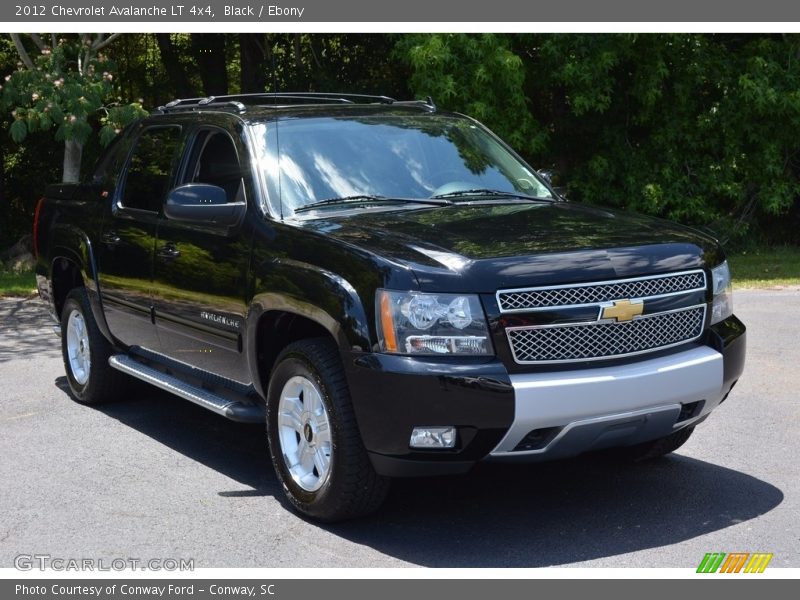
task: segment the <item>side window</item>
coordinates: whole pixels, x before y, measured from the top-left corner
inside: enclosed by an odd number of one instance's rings
[[[228,202],[244,201],[243,175],[234,144],[230,137],[221,131],[208,130],[199,132],[195,139],[187,172],[185,183],[203,183],[215,185],[223,188],[226,192]]]
[[[123,134],[116,138],[103,154],[96,165],[92,178],[92,182],[96,184],[109,186],[112,188],[117,185],[122,166],[129,152],[131,145],[131,136]]]
[[[168,189],[176,153],[178,149],[181,130],[176,125],[167,127],[156,127],[145,130],[138,138],[130,159],[121,199],[121,206],[128,208],[158,212]]]

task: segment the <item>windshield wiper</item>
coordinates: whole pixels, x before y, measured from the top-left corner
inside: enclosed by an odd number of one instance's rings
[[[342,197],[332,198],[314,202],[295,209],[295,213],[307,212],[319,208],[331,206],[354,204],[379,203],[412,203],[438,206],[452,204],[452,202],[441,198],[407,198],[389,197],[377,195],[361,194]]]
[[[491,196],[497,198],[510,198],[537,201],[555,201],[554,198],[537,197],[518,192],[514,192],[498,190],[487,188],[475,188],[473,189],[459,190],[432,196],[433,199],[441,199],[476,196]]]

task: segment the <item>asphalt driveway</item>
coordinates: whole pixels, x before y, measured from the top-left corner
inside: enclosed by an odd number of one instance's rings
[[[145,388],[138,398],[90,409],[69,400],[57,338],[39,300],[0,299],[0,514],[0,567],[10,567],[18,554],[46,554],[67,558],[193,558],[197,567],[361,567],[365,566],[498,567],[582,566],[695,567],[707,551],[774,552],[771,566],[800,567],[800,335],[800,289],[737,291],[735,312],[748,326],[748,360],[743,378],[727,401],[675,455],[649,463],[621,466],[607,459],[593,458],[538,465],[481,467],[465,477],[397,481],[383,510],[373,518],[332,526],[320,526],[299,518],[287,508],[267,457],[263,427],[235,424],[158,390]]]

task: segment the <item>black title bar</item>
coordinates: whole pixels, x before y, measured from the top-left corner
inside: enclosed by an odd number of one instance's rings
[[[344,22],[433,22],[441,23],[476,22],[488,23],[511,22],[547,23],[560,22],[733,22],[745,24],[755,22],[800,22],[800,3],[783,0],[726,0],[673,0],[666,2],[655,0],[573,0],[521,2],[517,0],[461,0],[457,2],[421,0],[404,0],[400,2],[377,2],[373,0],[242,0],[199,0],[195,3],[184,0],[169,1],[161,0],[38,0],[31,2],[0,3],[0,17],[7,23],[66,22],[128,22],[135,23],[184,22],[190,23],[227,22],[269,23],[274,22],[337,23]]]
[[[685,580],[558,580],[554,579],[526,580],[515,579],[493,580],[477,579],[437,580],[415,579],[374,580],[318,579],[295,580],[277,579],[215,580],[167,579],[32,579],[0,581],[0,598],[20,600],[24,599],[81,600],[87,599],[114,600],[162,599],[175,600],[218,600],[222,599],[303,600],[319,597],[393,600],[457,598],[461,600],[490,600],[494,598],[602,598],[606,597],[643,598],[650,600],[668,600],[700,594],[723,596],[732,600],[751,598],[755,595],[775,597],[790,597],[795,581],[770,578],[757,581],[743,576],[732,579],[718,578],[713,584],[709,579],[716,577],[707,575]]]

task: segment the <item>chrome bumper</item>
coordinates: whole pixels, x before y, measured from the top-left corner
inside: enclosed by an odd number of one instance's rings
[[[723,355],[708,347],[700,346],[676,354],[620,366],[548,373],[512,375],[511,381],[515,394],[515,417],[512,426],[490,455],[491,459],[548,459],[565,457],[600,448],[628,445],[659,438],[702,419],[724,399],[723,380]],[[515,450],[530,431],[554,427],[557,432],[543,447],[532,450]],[[703,400],[702,408],[690,418],[678,421],[683,405]]]

